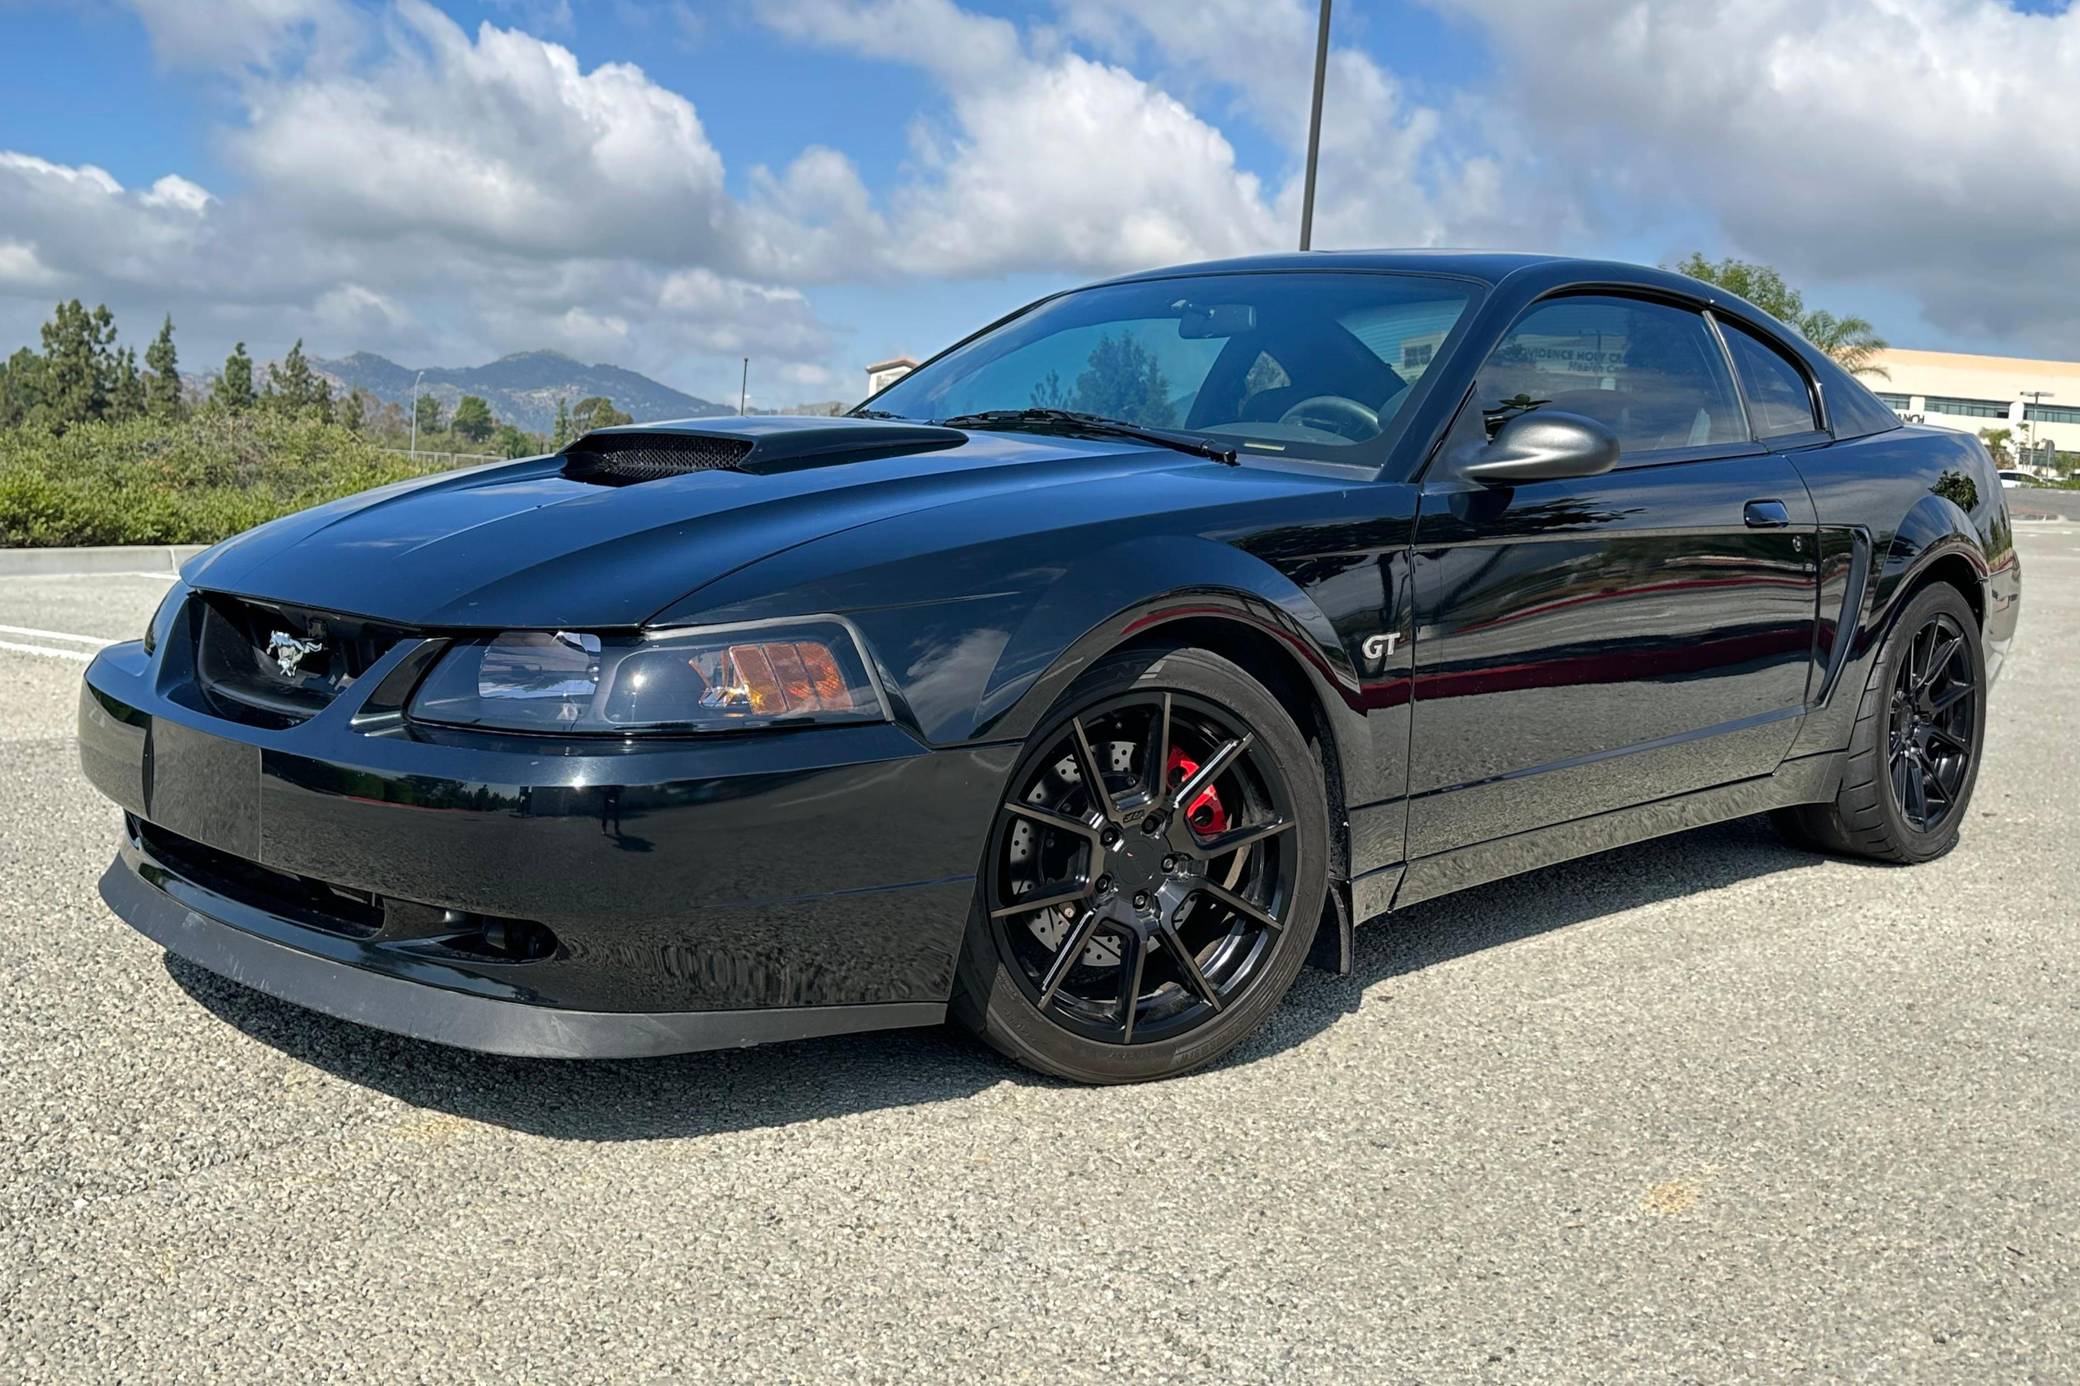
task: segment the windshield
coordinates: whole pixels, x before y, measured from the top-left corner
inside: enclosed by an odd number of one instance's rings
[[[1228,447],[1256,452],[1350,459],[1349,450],[1379,437],[1433,361],[1467,305],[1470,290],[1460,282],[1407,274],[1304,272],[1201,275],[1096,287],[1056,297],[923,366],[869,401],[871,411],[921,421],[1003,411],[1047,409],[1092,415],[1145,428],[1190,431]]]

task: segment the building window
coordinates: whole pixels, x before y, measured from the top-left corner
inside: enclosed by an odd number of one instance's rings
[[[1989,418],[2005,419],[2009,417],[2011,406],[2008,402],[1982,399],[1927,397],[1927,412],[1945,414],[1958,417]]]
[[[1911,411],[1911,397],[1906,395],[1882,392],[1874,392],[1880,402],[1897,412],[1904,413]]]
[[[2080,424],[2080,406],[2045,405],[2032,403],[2025,406],[2025,419],[2034,422],[2062,424]]]

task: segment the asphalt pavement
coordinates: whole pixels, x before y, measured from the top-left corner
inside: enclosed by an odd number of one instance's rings
[[[1355,977],[1306,974],[1269,1029],[1217,1068],[1159,1086],[1089,1091],[1034,1078],[951,1032],[913,1032],[645,1062],[564,1064],[488,1058],[392,1038],[292,1008],[169,959],[106,912],[94,893],[119,821],[79,775],[70,727],[83,652],[138,632],[166,584],[150,575],[0,579],[0,1381],[139,1379],[1317,1382],[1495,1380],[2076,1380],[2080,1364],[2080,523],[2022,524],[2026,611],[2018,650],[1994,694],[1986,759],[1964,844],[1940,863],[1897,870],[1801,854],[1753,819],[1622,850],[1428,904],[1360,931]]]

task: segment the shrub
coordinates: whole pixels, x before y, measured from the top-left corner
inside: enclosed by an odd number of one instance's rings
[[[210,543],[268,520],[336,498],[445,468],[443,464],[387,452],[342,427],[260,411],[239,413],[205,410],[180,423],[140,419],[77,425],[59,436],[29,425],[0,431],[0,547],[77,545]]]

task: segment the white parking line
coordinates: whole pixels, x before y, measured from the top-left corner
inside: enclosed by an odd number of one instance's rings
[[[98,648],[118,642],[111,639],[53,631],[0,624],[0,635],[26,636],[46,640],[55,640],[83,644]]]
[[[0,640],[0,650],[55,657],[83,662],[89,662],[94,656],[92,652],[69,649],[54,648]]]
[[[47,572],[12,574],[0,577],[0,581],[10,582],[27,581],[87,581],[106,578],[147,578],[169,583],[178,579],[178,573],[162,571],[125,570],[104,572]]]

